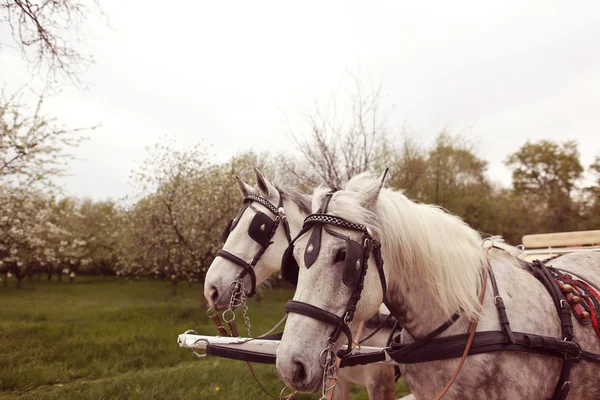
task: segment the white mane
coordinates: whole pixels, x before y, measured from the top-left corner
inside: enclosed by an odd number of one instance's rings
[[[419,287],[426,287],[438,302],[442,310],[449,316],[461,309],[471,316],[478,314],[478,294],[481,283],[481,267],[485,261],[481,238],[478,233],[467,225],[459,218],[444,211],[437,206],[415,203],[399,192],[384,188],[380,191],[374,210],[367,210],[363,205],[364,190],[372,185],[376,178],[367,172],[351,178],[344,190],[333,197],[328,208],[329,212],[354,222],[365,224],[382,244],[382,254],[385,261],[389,291],[396,291],[401,281],[406,288],[419,281]],[[324,195],[328,189],[318,188],[313,199],[313,209],[320,204]]]

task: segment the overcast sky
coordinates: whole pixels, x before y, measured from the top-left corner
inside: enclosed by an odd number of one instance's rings
[[[440,1],[436,2],[262,1],[193,1],[165,2],[122,0],[100,0],[113,28],[103,25],[98,18],[90,18],[82,49],[92,53],[96,62],[82,77],[89,87],[86,91],[69,88],[48,101],[46,111],[70,127],[103,124],[77,152],[78,161],[72,162],[65,183],[68,194],[118,198],[130,193],[129,172],[144,155],[144,148],[167,134],[176,136],[181,147],[205,141],[218,161],[246,149],[285,151],[293,150],[288,125],[301,134],[300,114],[318,101],[349,95],[354,74],[364,83],[381,84],[385,106],[391,107],[390,130],[397,133],[405,123],[425,146],[447,125],[454,132],[465,132],[477,142],[479,155],[490,162],[489,174],[492,179],[510,185],[510,173],[502,161],[529,139],[578,140],[583,163],[587,166],[600,151],[600,2],[525,1],[482,2]],[[19,52],[5,46],[0,56],[0,81],[11,91],[31,80]]]

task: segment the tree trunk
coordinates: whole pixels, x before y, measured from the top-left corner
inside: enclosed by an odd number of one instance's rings
[[[48,281],[51,281],[53,273],[52,269],[51,271],[50,269],[47,273],[48,277],[47,278]]]
[[[58,276],[58,281],[62,281],[62,271],[59,271],[57,272]]]
[[[8,272],[4,272],[4,285],[2,286],[7,287],[8,287]]]
[[[16,280],[17,280],[16,284],[16,288],[21,289],[22,287],[22,282],[23,276],[17,275],[15,275]]]
[[[75,278],[73,277],[69,277],[69,280],[71,284],[73,283]]]
[[[104,280],[105,279],[105,275],[104,272],[101,272],[100,274],[101,280]]]
[[[193,282],[190,280],[188,282],[188,287],[192,287]]]
[[[177,292],[177,287],[178,281],[176,280],[171,280],[171,294],[174,296],[176,296]]]

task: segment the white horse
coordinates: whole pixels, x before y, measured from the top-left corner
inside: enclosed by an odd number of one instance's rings
[[[236,177],[241,194],[244,199],[251,195],[267,199],[274,207],[279,204],[281,199],[292,237],[299,232],[304,218],[310,213],[311,197],[296,189],[277,187],[270,182],[256,169],[257,186],[253,187]],[[395,399],[395,374],[394,367],[389,365],[372,365],[368,366],[342,368],[334,393],[335,399],[349,399],[350,382],[367,387],[370,399]],[[239,265],[223,257],[216,257],[208,270],[204,285],[204,294],[211,307],[217,310],[227,309],[231,296],[231,283],[235,281],[242,270]],[[248,262],[256,256],[262,246],[249,236],[249,229],[258,210],[273,218],[273,213],[264,205],[253,201],[252,208],[247,209],[239,216],[222,249]],[[264,282],[273,274],[280,271],[282,256],[289,243],[283,224],[279,224],[274,235],[270,240],[272,243],[260,257],[253,269],[256,276],[256,287]],[[382,329],[363,344],[369,346],[385,346],[392,330],[388,327]],[[245,288],[249,289],[253,284],[248,273],[243,279]],[[376,324],[366,325],[362,336],[369,334],[368,327],[376,328]],[[376,309],[371,315],[376,314]]]
[[[490,278],[482,279],[483,271],[488,261],[479,234],[458,218],[435,206],[412,202],[399,192],[382,188],[385,172],[378,180],[368,174],[358,175],[349,181],[345,189],[334,193],[330,198],[327,213],[365,226],[368,233],[381,244],[387,288],[388,307],[404,326],[401,343],[410,343],[420,340],[458,312],[460,316],[441,336],[464,334],[469,331],[470,322],[478,317],[477,331],[497,331],[501,328]],[[559,378],[563,360],[543,355],[510,351],[499,351],[468,356],[446,397],[456,399],[547,399],[552,397]],[[548,291],[529,271],[528,266],[503,250],[491,249],[489,253],[490,264],[506,308],[512,331],[537,334],[555,338],[561,338],[561,327],[555,306]],[[322,233],[318,258],[306,268],[305,257],[315,250],[307,244],[309,231],[295,242],[294,257],[300,268],[299,279],[293,300],[313,305],[341,317],[354,290],[341,283],[344,264],[340,252],[345,242],[329,234]],[[286,384],[295,390],[314,391],[320,387],[323,371],[320,358],[334,327],[308,316],[290,312],[277,355],[277,369]],[[450,380],[459,362],[459,356],[445,360],[401,365],[401,372],[417,399],[433,399]],[[587,358],[574,361],[570,374],[570,399],[600,399],[600,364],[591,362]],[[350,329],[376,311],[383,299],[383,290],[373,254],[370,255],[363,289]],[[554,267],[568,270],[598,287],[600,283],[600,253],[582,252],[561,256],[548,263]],[[582,325],[573,318],[574,340],[586,351],[600,354],[600,342],[591,325]],[[329,225],[328,230],[360,242],[363,233]],[[313,212],[322,205],[328,189],[318,188],[313,195]],[[484,285],[488,291],[480,305],[478,296]]]

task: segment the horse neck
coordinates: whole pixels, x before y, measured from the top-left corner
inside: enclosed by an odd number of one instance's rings
[[[395,317],[399,319],[402,325],[410,335],[416,338],[420,338],[431,332],[445,322],[449,317],[444,312],[438,302],[431,293],[431,289],[423,281],[415,282],[410,285],[398,280],[391,279],[388,285],[388,299],[389,303],[388,307]]]
[[[408,285],[402,280],[392,275],[388,287],[389,308],[395,316],[399,317],[407,332],[413,337],[420,338],[433,331],[450,318],[444,313],[439,303],[426,283],[422,281]],[[519,266],[516,257],[502,250],[491,250],[489,259],[500,294],[504,299],[505,304],[508,308],[514,304],[526,309],[533,309],[539,306],[539,297],[545,295],[545,289],[539,285],[540,294],[532,295],[532,286],[536,281],[527,270]],[[496,330],[500,329],[489,273],[486,282],[486,293],[483,300],[479,322],[479,327],[485,330]],[[515,313],[511,315],[511,327],[527,331],[532,323],[529,313],[522,314]],[[452,325],[442,336],[449,334],[464,333],[468,320],[462,317]],[[548,326],[537,326],[535,328],[548,335],[552,335],[552,331],[547,331]],[[554,312],[551,305],[547,315],[553,315]]]

